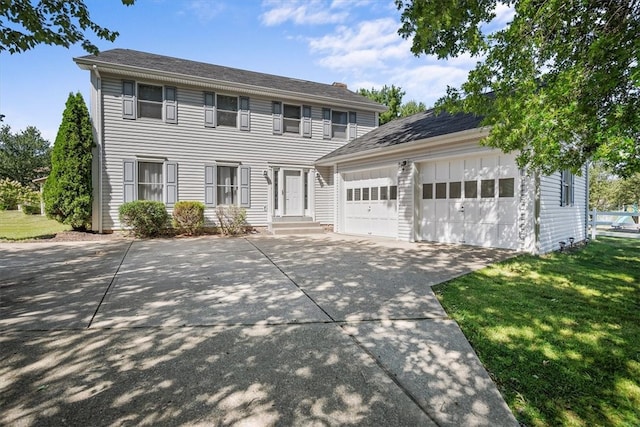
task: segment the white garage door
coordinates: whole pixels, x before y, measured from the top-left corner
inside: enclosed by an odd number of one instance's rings
[[[473,245],[514,249],[518,249],[517,214],[517,191],[519,183],[518,172],[513,156],[505,155],[492,155],[475,158],[437,161],[421,164],[422,198],[421,236],[423,240],[450,243],[463,243]]]
[[[349,173],[343,173],[344,187],[342,197],[344,204],[344,229],[346,233],[390,237],[397,237],[397,167]]]

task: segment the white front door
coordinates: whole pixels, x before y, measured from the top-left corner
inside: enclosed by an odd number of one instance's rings
[[[293,216],[298,215],[302,215],[302,202],[301,191],[302,187],[301,178],[301,172],[292,170],[284,170],[284,196],[285,194],[284,203],[284,214]]]

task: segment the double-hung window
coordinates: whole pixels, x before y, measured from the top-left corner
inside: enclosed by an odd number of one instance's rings
[[[332,130],[331,137],[337,139],[347,139],[347,134],[348,112],[332,110]]]
[[[125,159],[123,162],[123,202],[129,202],[137,200],[147,200],[165,202],[168,206],[172,206],[178,199],[178,167],[177,163],[164,160],[146,159]]]
[[[237,205],[243,207],[250,207],[250,184],[251,178],[250,167],[242,165],[216,164],[204,164],[204,196],[205,206],[212,207],[223,205]]]
[[[163,94],[163,90],[162,86],[156,86],[145,84],[138,84],[138,118],[146,117],[147,118],[162,119]]]
[[[222,126],[237,127],[238,105],[238,98],[235,96],[222,95],[218,94],[217,97],[217,125]]]
[[[122,81],[122,116],[124,119],[135,120],[141,118],[145,118],[163,120],[167,123],[177,124],[177,90],[175,87],[155,85],[130,81]]]
[[[283,113],[283,122],[284,124],[283,129],[284,133],[300,134],[301,112],[300,106],[284,104]]]

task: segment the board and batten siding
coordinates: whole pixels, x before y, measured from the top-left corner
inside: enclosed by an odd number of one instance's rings
[[[586,237],[586,207],[587,199],[586,170],[583,170],[582,176],[574,176],[574,204],[569,206],[561,206],[561,176],[559,172],[553,174],[549,176],[541,176],[539,182],[539,201],[540,205],[538,247],[536,252],[547,253],[559,249],[559,241],[569,242],[568,238],[573,237],[576,242],[583,241]]]
[[[232,162],[251,167],[251,207],[246,209],[248,223],[255,226],[267,225],[268,219],[270,181],[264,177],[264,172],[272,165],[289,164],[312,168],[315,160],[345,144],[346,140],[323,140],[322,109],[325,105],[312,105],[312,137],[273,134],[272,102],[280,99],[250,97],[250,131],[245,131],[235,128],[221,126],[214,128],[204,126],[204,89],[177,85],[177,125],[156,119],[140,118],[134,120],[122,119],[122,77],[102,74],[103,156],[103,178],[102,193],[104,230],[119,229],[118,210],[123,201],[123,159],[156,158],[178,163],[178,200],[191,200],[204,201],[204,164]],[[315,187],[317,199],[315,205],[319,220],[326,222],[332,221],[333,213],[322,205],[328,201],[328,194],[333,194],[333,181],[320,171]],[[375,122],[375,113],[357,110],[357,135],[360,136],[373,129]],[[214,208],[207,208],[204,215],[210,224],[215,218]],[[210,91],[225,95],[244,96],[240,93]],[[163,85],[153,81],[140,81],[139,83]]]

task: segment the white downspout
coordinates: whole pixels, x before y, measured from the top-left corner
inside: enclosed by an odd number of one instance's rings
[[[99,170],[98,179],[98,209],[99,213],[98,218],[98,232],[102,234],[103,232],[103,164],[103,128],[102,105],[102,98],[101,77],[97,66],[94,63],[93,68],[97,78],[96,83],[97,96],[96,103],[96,117],[94,119],[94,125],[97,121],[96,131],[98,162],[98,172]]]

